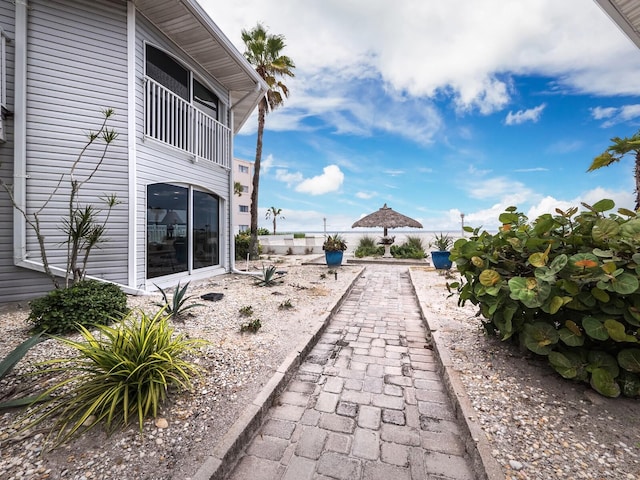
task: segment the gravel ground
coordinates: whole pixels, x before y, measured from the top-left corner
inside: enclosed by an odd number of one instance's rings
[[[446,340],[446,347],[470,399],[480,424],[492,445],[492,454],[502,467],[507,479],[545,480],[554,479],[608,479],[625,480],[640,479],[640,405],[637,399],[611,399],[603,397],[583,385],[564,380],[540,359],[496,339],[484,336],[475,307],[469,303],[463,308],[457,307],[457,296],[449,298],[445,286],[448,280],[437,273],[414,269],[413,274],[416,289],[422,289],[429,301],[425,314],[430,325],[436,324]]]
[[[15,438],[11,426],[17,412],[0,415],[0,479],[58,479],[187,479],[196,471],[205,456],[264,385],[301,334],[320,321],[362,268],[358,266],[341,266],[337,279],[323,266],[300,265],[300,257],[281,257],[279,267],[287,271],[282,285],[269,288],[255,287],[249,277],[229,274],[191,288],[193,295],[215,292],[224,293],[224,299],[193,310],[184,323],[175,323],[175,329],[212,342],[199,361],[208,372],[191,393],[177,396],[161,411],[160,419],[146,421],[142,437],[135,426],[108,437],[97,429],[68,444],[42,455],[45,433],[36,431]],[[414,268],[415,287],[427,293],[426,317],[445,333],[448,349],[497,459],[508,479],[640,479],[640,419],[637,400],[604,398],[580,385],[562,380],[539,360],[493,339],[484,337],[472,306],[460,308],[444,289],[446,279],[437,272]],[[0,318],[6,342],[0,345],[0,359],[27,335],[25,308],[0,310]],[[0,383],[0,394],[24,379],[20,374],[33,370],[35,361],[65,353],[55,340],[48,340],[34,348],[9,377]],[[240,334],[239,327],[245,320],[238,310],[250,304],[263,325],[258,334]],[[130,305],[149,306],[159,297],[131,297]],[[288,299],[295,306],[290,311],[278,307]]]
[[[271,287],[259,287],[246,275],[232,274],[216,277],[207,282],[191,286],[189,291],[203,307],[191,309],[183,322],[173,322],[176,332],[183,332],[193,338],[203,338],[211,342],[197,362],[207,371],[204,377],[196,382],[193,392],[171,397],[156,421],[150,420],[144,424],[144,435],[140,435],[136,424],[109,437],[97,428],[63,446],[42,455],[46,432],[34,431],[16,437],[12,425],[18,412],[4,413],[0,418],[0,479],[77,479],[161,480],[175,478],[186,479],[197,471],[205,456],[222,437],[246,406],[250,403],[304,333],[316,328],[363,267],[357,266],[341,266],[336,277],[323,265],[301,265],[301,257],[271,257],[278,270],[286,271],[281,284]],[[57,341],[50,339],[34,347],[9,376],[0,382],[0,395],[25,380],[23,373],[33,371],[35,362],[69,353]],[[6,341],[0,345],[0,359],[28,336],[28,306],[14,306],[0,311],[0,321]],[[153,303],[160,300],[159,294],[145,297],[130,297],[129,305],[154,311]],[[257,334],[240,332],[240,325],[252,319],[260,319],[262,327]],[[199,300],[200,294],[224,293],[222,300],[214,302]],[[248,319],[241,315],[239,309],[250,305],[255,313]],[[292,305],[291,310],[279,307],[288,300]],[[261,263],[252,266],[260,270]]]

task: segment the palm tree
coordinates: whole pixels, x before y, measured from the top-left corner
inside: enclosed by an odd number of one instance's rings
[[[235,183],[234,181],[234,194],[240,197],[242,196],[243,188],[242,184],[241,183],[236,181]]]
[[[258,222],[258,201],[260,166],[262,152],[264,127],[266,114],[280,106],[289,93],[288,88],[278,79],[284,76],[293,77],[294,62],[287,56],[280,54],[285,46],[284,36],[268,34],[267,29],[259,22],[252,30],[242,30],[242,39],[246,47],[244,56],[269,87],[264,96],[258,104],[258,123],[256,149],[256,153],[253,176],[250,213],[251,213],[250,239],[249,252],[252,259],[258,258],[258,240],[257,236]]]
[[[265,218],[268,219],[271,217],[273,222],[273,235],[276,235],[276,222],[277,218],[284,219],[285,217],[281,215],[282,209],[280,208],[276,208],[272,206],[267,210]]]
[[[640,130],[635,134],[628,138],[623,138],[615,137],[610,140],[614,143],[608,147],[607,150],[594,159],[587,171],[592,171],[612,164],[612,163],[620,161],[622,157],[628,153],[635,152],[635,166],[634,171],[636,200],[635,209],[637,212],[640,208]]]

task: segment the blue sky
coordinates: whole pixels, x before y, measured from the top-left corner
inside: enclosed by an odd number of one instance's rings
[[[285,218],[277,223],[280,231],[322,231],[324,217],[329,231],[349,230],[353,222],[385,204],[421,222],[426,230],[458,230],[462,212],[468,225],[496,229],[498,214],[513,204],[532,219],[541,213],[610,197],[621,207],[634,207],[632,158],[593,173],[585,172],[593,158],[607,148],[613,136],[629,136],[640,130],[640,51],[592,0],[483,0],[449,0],[445,2],[418,0],[326,0],[318,3],[295,0],[200,0],[206,11],[241,52],[245,50],[239,33],[261,21],[272,33],[285,35],[287,46],[283,52],[296,62],[295,78],[284,80],[292,92],[283,107],[267,115],[259,195],[260,226],[272,228],[264,213],[271,206],[282,209]],[[251,118],[235,140],[235,157],[254,160],[257,118]]]

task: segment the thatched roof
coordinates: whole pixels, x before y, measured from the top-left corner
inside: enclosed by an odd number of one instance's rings
[[[352,226],[352,228],[361,227],[384,227],[385,237],[387,228],[398,228],[403,227],[422,228],[423,226],[417,221],[411,218],[401,214],[388,207],[385,202],[384,206],[377,211],[366,216],[355,222]]]

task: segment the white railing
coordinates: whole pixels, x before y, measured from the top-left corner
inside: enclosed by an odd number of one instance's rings
[[[188,152],[199,158],[230,168],[231,152],[231,133],[230,129],[158,83],[147,77],[145,81],[145,135]]]

